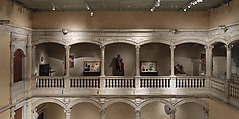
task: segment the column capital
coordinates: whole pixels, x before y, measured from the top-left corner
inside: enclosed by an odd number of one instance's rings
[[[225,45],[227,51],[231,51],[231,50],[233,47],[233,45]]]
[[[176,45],[170,45],[171,52],[172,51],[174,51],[176,47]]]
[[[135,115],[138,116],[140,115],[140,110],[136,109],[135,111]]]
[[[203,47],[207,50],[211,50],[215,47],[212,45],[206,45]]]
[[[102,44],[100,47],[101,50],[104,50],[105,48],[104,44],[103,46]]]
[[[65,48],[68,52],[70,50],[71,46],[67,45],[65,45]]]
[[[137,46],[134,47],[138,50],[139,48],[140,50],[140,46],[137,45]]]
[[[101,115],[105,115],[106,111],[105,109],[100,109],[99,111]]]
[[[101,109],[99,110],[100,112],[100,117],[101,115],[100,119],[105,119],[106,110],[105,109]]]
[[[63,111],[67,114],[66,115],[71,113],[71,109],[66,109]]]

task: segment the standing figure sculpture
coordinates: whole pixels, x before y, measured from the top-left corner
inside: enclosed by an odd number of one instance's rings
[[[119,53],[116,59],[116,69],[119,73],[120,72],[124,70],[124,65],[123,60],[120,56]]]
[[[114,74],[114,75],[119,76],[124,76],[124,66],[123,59],[121,58],[119,54],[118,54],[116,58],[116,70]]]

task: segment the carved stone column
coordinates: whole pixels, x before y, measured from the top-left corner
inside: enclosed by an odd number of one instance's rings
[[[100,119],[106,119],[106,110],[104,108],[103,110],[99,110],[100,112]]]
[[[136,119],[140,119],[141,118],[140,114],[140,110],[135,110]]]
[[[170,119],[175,119],[176,110],[171,110],[170,117]]]
[[[99,76],[105,76],[104,67],[105,53],[105,46],[100,46],[101,52],[101,75]]]
[[[35,75],[36,61],[35,54],[36,56],[36,46],[32,46],[32,76],[36,76]]]
[[[64,110],[66,118],[64,119],[70,119],[71,109],[66,109]]]
[[[206,76],[210,76],[208,77],[212,76],[212,68],[213,64],[212,59],[212,48],[213,50],[214,46],[205,46],[206,52]]]
[[[231,45],[226,45],[227,53],[227,80],[230,81],[232,77],[231,78],[232,68],[232,61],[231,54],[231,50],[233,46]]]
[[[174,65],[175,61],[175,57],[174,53],[176,46],[175,45],[171,45],[170,47],[171,53],[171,76],[175,76],[174,66],[175,64]]]
[[[136,47],[136,75],[134,76],[140,76],[140,55],[139,57],[140,51],[140,46],[136,46],[135,49]]]
[[[65,71],[65,76],[70,76],[69,69],[69,63],[70,49],[72,47],[68,46],[65,46],[66,54],[66,71],[65,69],[66,73]]]

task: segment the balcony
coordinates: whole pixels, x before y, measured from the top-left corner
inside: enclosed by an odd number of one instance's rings
[[[25,81],[17,83],[13,86],[13,90],[21,90],[22,85],[31,84],[31,89],[29,89],[29,96],[34,97],[43,97],[41,96],[50,97],[59,97],[71,96],[75,97],[96,96],[144,96],[169,97],[167,98],[180,97],[191,97],[198,98],[196,97],[205,98],[215,98],[223,101],[233,105],[239,108],[238,100],[239,102],[239,84],[232,82],[228,82],[224,80],[213,77],[197,76],[177,76],[173,77],[167,76],[145,76],[133,77],[111,76],[107,76],[103,77],[97,76],[92,77],[88,76],[80,77],[70,77],[64,76],[60,77],[48,76],[40,76],[38,77],[33,77],[29,84]],[[21,91],[23,92],[15,91],[13,95],[20,97],[24,95],[24,93],[26,97],[26,91]]]

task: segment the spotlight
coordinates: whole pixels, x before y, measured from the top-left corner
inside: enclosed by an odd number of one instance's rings
[[[155,7],[154,7],[149,10],[152,12],[154,12]]]
[[[188,11],[186,10],[188,9],[184,8],[184,12]]]
[[[94,13],[91,11],[90,14],[91,18],[92,17]]]
[[[56,9],[54,5],[52,9],[54,12]]]
[[[62,33],[65,35],[68,34],[68,30],[66,29],[62,29]]]
[[[189,4],[188,8],[190,9],[191,7]]]

